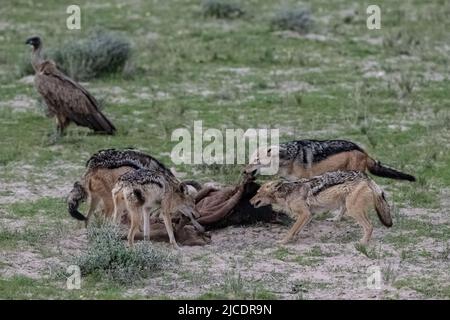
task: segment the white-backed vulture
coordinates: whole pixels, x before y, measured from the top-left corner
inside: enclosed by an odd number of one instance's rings
[[[57,124],[57,135],[62,136],[66,127],[72,122],[80,126],[88,127],[96,132],[101,132],[113,135],[116,130],[114,126],[102,113],[99,109],[99,105],[96,99],[82,86],[58,70],[54,61],[50,60],[44,60],[41,55],[42,47],[42,40],[38,37],[32,37],[26,40],[26,44],[32,45],[32,57],[31,62],[35,72],[34,82],[37,90],[43,98],[48,107],[50,116],[55,116]]]

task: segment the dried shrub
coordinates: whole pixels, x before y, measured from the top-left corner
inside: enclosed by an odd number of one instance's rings
[[[312,17],[310,10],[302,7],[295,8],[290,8],[281,10],[271,21],[272,28],[282,30],[289,30],[304,34],[308,32],[312,26],[313,22]]]
[[[243,16],[245,12],[240,5],[224,0],[205,0],[202,4],[202,8],[203,16],[208,17],[212,17],[220,19],[228,19],[237,18]]]

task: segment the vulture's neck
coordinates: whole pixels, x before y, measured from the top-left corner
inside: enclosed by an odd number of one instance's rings
[[[36,73],[37,72],[38,72],[40,64],[43,62],[43,59],[41,55],[42,47],[42,45],[38,46],[40,47],[34,48],[33,48],[31,60],[31,63]]]

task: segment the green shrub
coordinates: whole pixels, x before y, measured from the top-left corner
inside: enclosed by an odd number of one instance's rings
[[[204,17],[213,17],[221,19],[230,19],[240,17],[244,15],[245,11],[241,7],[241,6],[235,3],[231,3],[225,0],[205,0],[202,4],[202,9]]]
[[[122,240],[120,231],[117,226],[108,224],[101,226],[91,226],[88,230],[88,240],[89,246],[87,251],[73,261],[73,264],[79,265],[82,275],[94,274],[124,284],[130,284],[149,276],[151,273],[172,265],[176,260],[174,256],[160,249],[155,248],[151,242],[144,242],[136,243],[133,248],[128,247],[125,241]]]
[[[310,29],[312,25],[313,21],[311,15],[310,9],[300,8],[295,8],[293,9],[285,9],[281,11],[272,19],[271,24],[272,28],[276,29],[285,30],[289,30],[294,31],[300,33],[307,33]]]
[[[20,55],[20,60],[18,61],[17,70],[18,75],[20,78],[26,76],[31,75],[35,73],[33,68],[31,64],[31,59],[30,54],[25,54],[21,56]]]
[[[128,40],[114,32],[98,30],[91,33],[86,39],[82,39],[78,41],[67,43],[60,48],[54,51],[51,55],[59,66],[64,71],[70,76],[77,79],[88,79],[110,73],[121,72],[125,65],[131,54],[131,45]]]

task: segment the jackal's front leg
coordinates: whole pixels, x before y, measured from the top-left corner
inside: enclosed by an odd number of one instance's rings
[[[147,211],[145,207],[142,207],[142,214],[144,222],[144,241],[149,241],[150,239],[150,221],[149,217],[150,213]]]
[[[163,209],[163,219],[169,238],[170,243],[173,247],[175,249],[179,249],[179,247],[175,239],[173,229],[171,216],[170,211],[166,210],[168,209]]]
[[[300,232],[307,223],[311,220],[312,216],[312,215],[308,208],[304,206],[299,207],[301,208],[295,208],[295,210],[298,216],[297,220],[292,227],[288,232],[288,234],[278,243],[282,244],[285,244],[289,242],[294,236]]]

